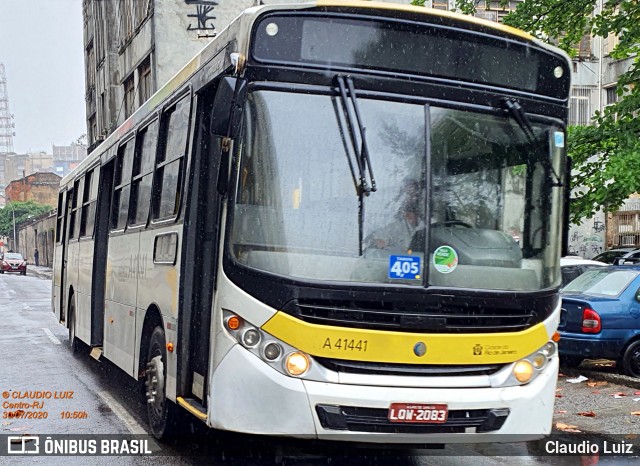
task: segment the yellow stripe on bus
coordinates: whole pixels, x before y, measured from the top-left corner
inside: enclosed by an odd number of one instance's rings
[[[482,25],[514,35],[531,41],[535,40],[533,36],[521,30],[499,23],[459,13],[450,12],[445,10],[440,10],[433,8],[429,8],[407,4],[387,3],[372,1],[368,1],[356,0],[352,1],[330,0],[318,0],[315,6],[324,7],[348,7],[403,11],[457,19],[476,24]]]
[[[543,323],[519,332],[490,333],[482,334],[443,334],[413,333],[328,326],[308,323],[282,312],[278,312],[262,326],[263,330],[286,343],[313,356],[361,361],[414,364],[484,364],[513,362],[534,352],[546,343],[550,338]]]

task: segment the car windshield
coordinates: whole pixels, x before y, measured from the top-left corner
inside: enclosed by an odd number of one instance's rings
[[[259,90],[249,94],[245,115],[245,127],[236,168],[236,188],[228,243],[233,258],[244,266],[285,276],[312,280],[509,290],[537,290],[559,285],[559,265],[561,190],[553,187],[553,173],[563,173],[558,152],[549,154],[550,136],[557,128],[533,123],[534,141],[528,140],[516,122],[507,116],[359,97],[356,103],[362,119],[362,125],[344,109],[355,114],[354,101],[334,96]],[[362,177],[371,188],[373,172],[378,190],[360,196]],[[364,128],[370,164],[357,157],[362,148]]]
[[[7,260],[23,260],[23,258],[21,254],[17,253],[7,253],[4,255],[4,259]]]
[[[568,294],[571,293],[580,293],[594,295],[600,295],[612,297],[618,297],[626,288],[638,275],[638,271],[628,270],[617,270],[613,271],[594,269],[586,272],[568,284],[561,292]]]

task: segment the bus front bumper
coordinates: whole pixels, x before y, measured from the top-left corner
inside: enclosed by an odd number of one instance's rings
[[[550,433],[551,429],[558,369],[558,357],[554,357],[544,370],[528,385],[498,388],[411,388],[341,384],[302,380],[286,376],[273,369],[236,344],[229,352],[216,369],[212,379],[208,424],[214,428],[248,433],[338,441],[389,443],[467,443],[524,441],[541,438]],[[427,404],[447,404],[450,419],[444,424],[418,424],[388,423],[387,414],[390,403]]]

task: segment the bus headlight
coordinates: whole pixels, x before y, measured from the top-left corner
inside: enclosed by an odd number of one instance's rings
[[[322,380],[327,371],[318,364],[312,364],[312,357],[268,333],[229,310],[223,309],[223,317],[222,322],[225,329],[231,337],[245,349],[279,372],[288,376],[297,377],[313,378],[313,380]]]
[[[516,363],[513,368],[513,374],[517,380],[521,383],[526,383],[530,381],[533,375],[534,371],[533,365],[529,361],[525,359],[526,360],[521,360]]]
[[[242,342],[244,346],[249,347],[255,347],[260,341],[260,334],[258,330],[254,328],[248,328],[242,335]]]
[[[265,344],[263,351],[264,357],[270,361],[274,361],[278,359],[282,353],[282,349],[280,345],[274,342],[269,342]]]
[[[303,374],[308,370],[310,365],[310,361],[307,355],[301,352],[295,352],[290,354],[286,357],[285,364],[285,368],[288,373],[293,376],[299,376]]]

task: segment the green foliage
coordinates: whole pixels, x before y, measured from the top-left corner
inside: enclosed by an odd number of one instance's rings
[[[608,212],[614,211],[632,194],[640,191],[640,120],[634,117],[640,109],[640,2],[636,0],[602,0],[602,8],[598,12],[599,0],[525,0],[518,3],[516,10],[505,17],[505,24],[524,30],[541,40],[554,43],[573,57],[576,53],[576,47],[586,33],[596,37],[607,38],[611,35],[617,36],[619,41],[610,55],[612,59],[629,61],[618,65],[622,69],[628,70],[619,77],[617,88],[618,101],[595,115],[593,119],[594,126],[569,128],[567,141],[569,154],[573,160],[574,175],[571,184],[577,187],[571,207],[572,221],[579,223],[581,219],[591,217],[600,207]],[[456,0],[457,9],[467,14],[473,14],[482,0]],[[508,5],[508,0],[500,0],[500,5]],[[424,4],[424,1],[413,0],[413,4]]]
[[[13,236],[13,210],[15,210],[15,222],[18,224],[29,219],[48,212],[52,210],[52,207],[31,201],[23,202],[14,201],[7,204],[4,208],[0,208],[0,235]]]

